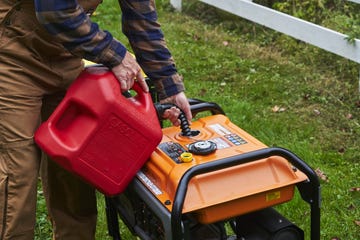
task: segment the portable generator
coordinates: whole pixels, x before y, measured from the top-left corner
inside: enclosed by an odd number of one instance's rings
[[[217,104],[189,98],[193,117],[202,111],[211,113],[192,121],[191,127],[182,125],[180,129],[174,126],[162,128],[163,138],[154,152],[123,193],[117,196],[105,197],[106,203],[109,234],[115,239],[120,239],[118,215],[134,236],[146,240],[195,239],[284,240],[304,240],[304,231],[281,215],[273,206],[287,202],[293,198],[295,189],[298,189],[303,200],[309,204],[311,213],[310,234],[312,240],[320,240],[320,185],[316,173],[304,162],[291,152],[282,148],[270,148],[231,122],[222,109]]]

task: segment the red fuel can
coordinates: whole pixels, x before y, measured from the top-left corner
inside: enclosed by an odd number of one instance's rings
[[[122,95],[119,83],[111,71],[106,68],[93,66],[85,69],[69,88],[64,98],[47,121],[41,124],[35,134],[35,140],[39,147],[61,166],[84,179],[106,195],[115,195],[121,193],[146,161],[161,140],[162,133],[150,94],[143,91],[139,85],[135,83],[133,87],[134,96],[127,98]]]

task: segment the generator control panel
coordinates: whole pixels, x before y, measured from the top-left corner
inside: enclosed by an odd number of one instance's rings
[[[171,141],[169,142],[165,142],[160,144],[159,147],[163,152],[175,162],[177,163],[181,163],[180,158],[183,153],[187,151],[178,143],[176,143]]]
[[[227,121],[225,116],[216,116],[217,122],[212,123],[210,120],[215,117],[206,118],[198,120],[201,122],[204,121],[209,121],[198,126],[196,121],[192,126],[192,132],[191,136],[182,136],[180,131],[174,126],[163,130],[164,136],[162,142],[158,145],[158,150],[160,150],[176,163],[183,163],[182,158],[182,154],[187,152],[193,154],[194,158],[200,158],[197,156],[202,156],[202,158],[207,158],[207,160],[211,160],[220,156],[218,154],[215,158],[212,154],[226,152],[225,155],[229,156],[239,154],[237,150],[241,145],[245,145],[252,141],[255,144],[263,147],[264,145],[243,132],[242,136],[240,136],[239,129],[233,127],[231,122]],[[248,147],[253,148],[254,144],[250,144]]]

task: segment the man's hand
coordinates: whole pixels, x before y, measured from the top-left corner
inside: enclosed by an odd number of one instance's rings
[[[180,93],[162,100],[161,99],[160,103],[170,103],[174,104],[180,108],[184,113],[190,125],[192,117],[192,116],[189,103],[187,98],[184,92],[180,92]],[[165,111],[162,117],[171,121],[174,126],[178,126],[180,125],[180,121],[178,118],[180,114],[180,110],[175,107],[173,107]]]
[[[134,81],[137,81],[141,87],[145,92],[148,92],[149,90],[144,77],[142,73],[141,68],[134,57],[128,52],[127,52],[124,58],[120,64],[112,68],[112,71],[120,83],[121,90],[124,92],[127,91],[133,87]]]

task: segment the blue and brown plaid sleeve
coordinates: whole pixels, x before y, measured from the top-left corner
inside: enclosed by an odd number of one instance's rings
[[[161,99],[174,95],[179,92],[184,90],[183,82],[176,70],[175,63],[166,45],[164,35],[158,22],[158,17],[156,12],[154,0],[119,0],[123,15],[122,16],[122,29],[124,33],[128,38],[131,46],[135,54],[137,59],[145,73],[154,81],[157,90],[159,91]]]
[[[35,8],[37,16],[41,24],[65,46],[69,51],[75,55],[97,63],[102,63],[110,68],[121,63],[127,49],[108,32],[100,29],[96,23],[92,22],[81,6],[74,0],[35,0]],[[127,36],[138,61],[144,71],[154,83],[161,99],[174,95],[184,90],[183,82],[177,71],[172,57],[165,43],[164,37],[157,19],[154,0],[118,0],[122,11],[122,25],[124,34]]]
[[[94,62],[101,63],[107,66],[112,67],[120,63],[126,52],[126,48],[119,42],[115,40],[109,32],[101,31],[96,23],[91,22],[89,17],[77,3],[75,0],[35,0],[35,6],[37,17],[50,34],[54,35],[72,54]]]

